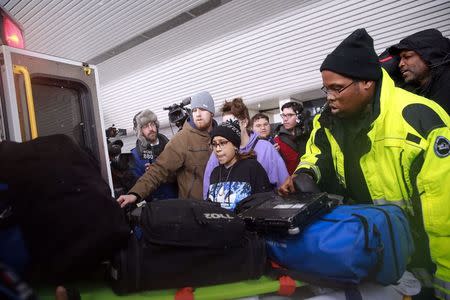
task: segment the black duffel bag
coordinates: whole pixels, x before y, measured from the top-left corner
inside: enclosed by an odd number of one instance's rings
[[[258,278],[263,274],[266,260],[265,242],[255,234],[245,230],[245,224],[232,212],[222,208],[214,203],[207,201],[180,199],[174,199],[149,203],[145,206],[136,209],[130,214],[134,228],[127,247],[118,253],[110,264],[110,280],[113,290],[120,295],[143,290],[178,288],[189,286],[195,287]]]

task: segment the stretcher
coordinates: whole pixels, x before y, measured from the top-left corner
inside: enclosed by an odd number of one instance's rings
[[[154,300],[206,300],[233,299],[253,296],[271,293],[277,293],[281,295],[287,295],[291,294],[299,287],[306,286],[306,284],[298,281],[293,280],[288,277],[282,277],[278,280],[264,276],[257,280],[250,280],[233,283],[202,287],[193,288],[172,289],[140,292],[124,296],[117,296],[105,282],[82,282],[78,285],[74,284],[70,285],[77,288],[80,292],[81,300],[145,300],[151,299]],[[55,287],[50,288],[41,288],[37,290],[39,299],[48,300],[55,300]]]

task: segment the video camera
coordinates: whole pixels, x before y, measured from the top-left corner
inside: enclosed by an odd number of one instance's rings
[[[112,126],[106,129],[105,132],[107,139],[116,137],[117,136],[126,136],[127,134],[127,133],[126,129],[124,129],[116,128],[114,124],[112,124]]]
[[[110,139],[116,138],[118,136],[126,136],[126,129],[117,129],[113,123],[112,126],[106,129],[105,131],[108,147],[108,153],[110,157],[111,158],[115,157],[121,154],[121,149],[123,146],[123,141],[119,139],[116,139],[112,141]]]
[[[189,97],[184,99],[183,99],[181,103],[179,104],[175,103],[168,107],[163,107],[163,110],[168,110],[169,112],[168,111],[169,122],[174,124],[180,129],[181,129],[185,121],[191,113],[191,109],[184,107],[191,103],[191,98]]]

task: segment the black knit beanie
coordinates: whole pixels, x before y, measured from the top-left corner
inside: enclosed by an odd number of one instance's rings
[[[374,49],[373,40],[365,29],[357,29],[339,44],[335,50],[326,57],[320,68],[320,71],[327,70],[340,74],[353,79],[370,80],[376,80],[380,79],[382,73],[378,57]]]
[[[238,121],[232,121],[230,120],[225,122],[214,128],[211,134],[211,142],[215,136],[220,136],[225,138],[229,141],[237,148],[239,148],[241,143],[241,132],[240,127]]]

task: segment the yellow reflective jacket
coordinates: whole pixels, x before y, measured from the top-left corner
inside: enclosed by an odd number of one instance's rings
[[[379,113],[371,123],[367,134],[370,144],[368,152],[360,157],[359,162],[371,199],[376,204],[389,203],[401,205],[425,231],[428,238],[428,245],[432,261],[436,267],[434,283],[436,296],[443,299],[450,299],[450,127],[450,117],[439,105],[432,101],[396,87],[384,69],[379,96]],[[333,179],[345,191],[346,185],[344,162],[344,155],[330,127],[326,125],[321,115],[317,115],[314,120],[314,127],[306,147],[306,152],[302,157],[295,173],[306,172],[314,176],[321,187],[333,186]]]

